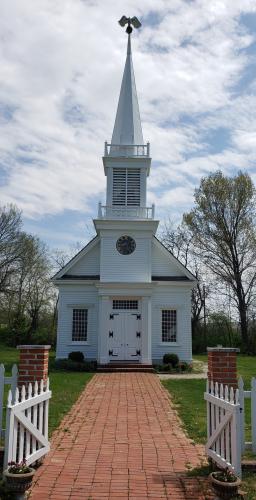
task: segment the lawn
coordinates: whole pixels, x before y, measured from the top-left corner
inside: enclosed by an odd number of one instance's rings
[[[81,392],[92,377],[93,374],[82,372],[72,372],[58,371],[51,368],[55,354],[53,350],[50,353],[50,388],[52,391],[52,397],[49,406],[49,433],[50,435],[59,424],[64,416],[75,402]],[[0,362],[5,365],[7,375],[11,373],[11,368],[14,363],[18,363],[19,356],[19,352],[17,349],[0,344]]]
[[[189,379],[191,380],[168,380],[162,381],[163,385],[167,388],[171,395],[172,399],[176,406],[179,415],[184,424],[189,437],[193,439],[196,443],[200,443],[205,444],[207,435],[206,424],[206,404],[203,397],[207,381],[203,380]],[[252,357],[241,355],[238,356],[238,371],[244,380],[246,389],[250,389],[250,381],[253,376],[256,376],[256,357]],[[256,500],[256,480],[255,475],[249,475],[244,476],[245,481],[244,486],[248,492],[247,500]],[[245,400],[246,429],[246,440],[251,441],[250,406],[250,400]],[[194,358],[201,361],[207,362],[207,355],[196,355]]]
[[[162,382],[171,394],[174,402],[177,406],[178,412],[184,423],[190,437],[195,441],[201,443],[205,443],[206,435],[206,404],[203,397],[206,385],[206,380],[168,380]],[[250,382],[252,377],[256,375],[256,357],[240,355],[239,354],[237,362],[239,375],[243,377],[246,389],[250,389]],[[250,400],[245,400],[246,430],[246,440],[249,441],[251,440],[250,434],[251,430],[250,425]],[[207,355],[197,355],[193,358],[202,361],[207,362]]]

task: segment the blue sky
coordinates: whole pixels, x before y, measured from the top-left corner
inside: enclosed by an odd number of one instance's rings
[[[103,2],[91,0],[2,0],[0,22],[0,63],[1,71],[0,94],[0,204],[14,203],[23,210],[24,229],[38,235],[52,247],[67,248],[77,242],[86,242],[93,234],[91,219],[97,215],[97,201],[105,202],[105,180],[102,163],[104,141],[111,138],[125,58],[126,35],[117,22],[122,15],[137,15],[144,26],[133,35],[133,58],[145,141],[150,141],[153,161],[148,187],[148,204],[156,203],[156,216],[163,221],[170,218],[177,223],[181,220],[182,214],[192,206],[194,189],[199,185],[201,177],[217,169],[223,170],[225,174],[232,175],[241,169],[249,172],[255,183],[256,177],[256,0],[157,0],[123,1],[121,5],[111,0]]]

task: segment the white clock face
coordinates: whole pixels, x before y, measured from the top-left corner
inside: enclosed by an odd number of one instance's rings
[[[134,252],[136,245],[135,241],[132,237],[125,235],[119,238],[116,243],[116,247],[119,253],[123,255],[128,255]]]

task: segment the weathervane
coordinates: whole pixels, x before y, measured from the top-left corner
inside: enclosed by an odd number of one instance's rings
[[[124,14],[118,22],[123,28],[127,23],[128,25],[126,31],[129,35],[132,33],[133,29],[131,25],[133,25],[134,28],[140,28],[141,26],[141,24],[137,17],[127,18]]]

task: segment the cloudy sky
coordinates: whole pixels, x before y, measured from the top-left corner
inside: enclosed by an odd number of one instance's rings
[[[256,182],[256,0],[122,0],[0,0],[0,204],[14,203],[22,210],[26,230],[38,235],[52,247],[64,248],[78,241],[86,241],[91,231],[91,219],[96,216],[98,200],[105,201],[105,179],[101,160],[104,142],[111,138],[125,58],[127,36],[117,22],[122,15],[137,16],[144,26],[133,35],[133,59],[145,141],[151,141],[152,168],[148,186],[148,204],[156,203],[157,217],[163,220],[170,217],[177,222],[193,203],[193,193],[202,176],[220,168],[229,176],[241,169],[248,171]]]

